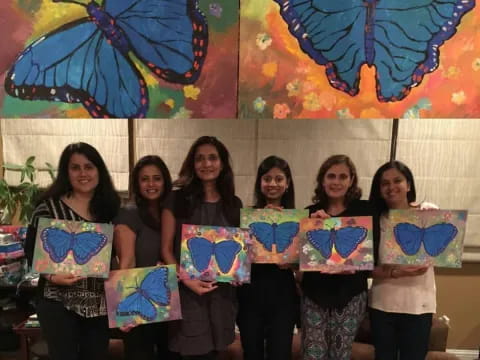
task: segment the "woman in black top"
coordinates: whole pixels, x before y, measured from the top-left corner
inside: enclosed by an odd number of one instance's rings
[[[160,157],[153,155],[148,155],[141,158],[136,164],[131,174],[130,187],[135,202],[121,209],[115,220],[114,243],[119,260],[119,269],[137,268],[154,266],[161,261],[160,254],[161,238],[160,240],[161,223],[160,219],[164,201],[170,193],[172,186],[171,177],[167,166]],[[120,329],[127,332],[124,336],[125,359],[130,360],[147,360],[160,359],[165,360],[172,359],[173,355],[168,353],[167,323],[156,323],[138,326],[132,329],[128,326]]]
[[[39,284],[39,300],[37,306],[37,312],[43,335],[48,344],[49,358],[53,360],[63,360],[67,359],[78,360],[104,360],[107,356],[109,334],[103,280],[94,278],[83,278],[69,274],[56,274],[42,277]],[[27,255],[31,264],[39,217],[65,220],[88,221],[103,223],[110,223],[119,210],[120,199],[115,190],[105,164],[97,150],[87,143],[75,143],[67,146],[61,154],[57,176],[53,184],[47,189],[34,212],[32,221],[29,227],[26,241]]]
[[[180,254],[181,228],[182,224],[221,226],[239,226],[241,202],[239,198],[235,196],[233,172],[230,163],[229,151],[216,137],[204,136],[196,140],[190,149],[179,173],[179,179],[173,184],[179,189],[173,192],[162,213],[162,259],[169,264],[179,264]],[[186,359],[216,359],[219,351],[225,350],[228,345],[234,341],[234,332],[236,312],[236,290],[231,284],[207,282],[199,280],[182,280],[179,289],[181,302],[182,320],[170,323],[170,349],[181,354]]]
[[[274,264],[252,264],[251,273],[251,283],[242,285],[238,290],[239,298],[239,308],[238,323],[240,331],[244,360],[263,360],[265,357],[270,360],[291,360],[293,331],[298,312],[299,304],[293,271],[287,267]],[[275,156],[269,156],[259,165],[255,185],[255,208],[294,209],[294,186],[289,165],[286,161]]]
[[[362,271],[357,272],[349,271],[333,273],[307,272],[303,274],[302,285],[303,294],[302,323],[303,360],[350,360],[352,344],[360,323],[365,316],[367,296],[367,280],[368,272]],[[313,199],[314,203],[308,207],[311,217],[325,218],[334,217],[373,216],[373,212],[370,207],[368,202],[360,200],[362,190],[357,186],[358,181],[355,167],[351,160],[345,155],[335,155],[328,158],[321,166],[317,176],[317,185]]]

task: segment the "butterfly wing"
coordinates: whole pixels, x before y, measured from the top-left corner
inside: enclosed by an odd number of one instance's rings
[[[364,28],[366,23],[367,11],[361,2],[349,1],[335,1],[325,0],[321,1],[289,0],[275,0],[280,6],[281,15],[288,25],[290,32],[297,40],[302,50],[310,56],[316,63],[326,66],[326,74],[331,86],[352,95],[357,95],[359,88],[360,68],[366,61]]]
[[[92,231],[90,232],[83,232],[72,234],[74,236],[73,249],[73,255],[75,260],[77,264],[82,265],[88,262],[92,257],[100,252],[106,244],[108,239],[107,236],[101,233]]]
[[[377,2],[373,24],[374,41],[373,45],[377,75],[377,97],[382,101],[394,101],[403,99],[409,93],[411,88],[418,85],[426,74],[434,71],[439,66],[439,48],[456,33],[456,29],[463,15],[474,7],[475,0],[383,0]]]
[[[206,56],[208,43],[208,30],[205,18],[198,8],[197,0],[108,0],[105,4],[105,10],[116,19],[116,23],[123,29],[134,49],[135,55],[139,58],[156,74],[164,80],[186,84],[195,82],[199,76]]]
[[[157,312],[153,304],[144,296],[137,290],[129,295],[117,305],[116,312],[117,316],[126,316],[137,315],[141,316],[144,320],[151,321],[155,319]]]
[[[395,238],[404,253],[410,256],[416,254],[419,250],[421,245],[424,229],[410,223],[400,223],[395,225],[393,230]]]
[[[25,100],[39,100],[58,101],[70,103],[82,103],[93,117],[118,117],[123,118],[144,117],[148,107],[148,98],[145,82],[142,76],[129,59],[108,43],[102,33],[96,25],[86,19],[81,19],[67,24],[37,40],[21,53],[8,73],[5,80],[5,90],[10,95]]]
[[[252,222],[249,226],[254,235],[258,242],[260,242],[264,248],[268,251],[272,252],[272,246],[274,242],[274,230],[271,224],[264,222]]]
[[[324,258],[330,258],[332,254],[333,240],[332,233],[330,230],[319,229],[315,230],[307,231],[306,234],[307,238],[314,248],[318,250]]]
[[[433,256],[437,256],[441,254],[455,237],[457,235],[458,231],[457,227],[452,224],[446,223],[436,224],[429,227],[424,230],[424,236],[423,241],[425,249],[428,255]]]
[[[168,286],[168,268],[162,267],[151,271],[145,276],[140,286],[140,288],[147,298],[152,301],[160,305],[164,306],[170,304],[170,290]]]
[[[335,239],[335,248],[342,258],[346,258],[352,254],[356,249],[361,242],[366,238],[368,231],[366,228],[358,226],[359,227],[347,226],[339,229],[335,231],[336,236]]]
[[[299,226],[298,222],[285,222],[280,224],[274,228],[275,234],[274,238],[275,238],[276,249],[278,253],[283,253],[292,243],[293,239],[297,234],[299,230]]]
[[[208,240],[202,237],[193,237],[187,240],[187,246],[190,252],[193,264],[196,269],[200,272],[202,272],[208,268],[214,248],[214,244]]]
[[[44,250],[48,253],[50,257],[55,263],[59,263],[63,261],[67,256],[69,250],[71,249],[73,237],[73,234],[67,232],[61,229],[56,228],[52,227],[48,227],[42,230],[40,237],[42,241]]]
[[[219,268],[222,273],[227,273],[230,271],[237,254],[239,253],[242,247],[237,241],[231,240],[225,240],[219,242],[215,244],[215,250],[214,248],[216,262]]]

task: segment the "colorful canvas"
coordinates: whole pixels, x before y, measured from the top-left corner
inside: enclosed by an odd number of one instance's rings
[[[199,279],[207,281],[249,283],[250,275],[251,261],[248,254],[248,248],[250,245],[250,237],[248,231],[240,228],[208,226],[191,225],[183,224],[182,229],[181,256],[181,278]]]
[[[112,118],[231,118],[236,116],[236,104],[238,55],[238,0],[122,0],[3,0],[0,5],[1,20],[0,29],[7,35],[0,51],[0,73],[4,82],[4,91],[0,92],[0,117]]]
[[[240,39],[239,116],[243,118],[436,118],[480,117],[480,57],[477,50],[480,45],[480,12],[475,9],[475,0],[347,0],[341,1],[321,0],[315,1],[293,0],[246,0],[241,2]]]
[[[253,263],[274,263],[278,264],[299,263],[299,239],[298,235],[299,229],[299,221],[304,218],[308,218],[308,210],[303,210],[287,209],[280,211],[272,209],[256,209],[246,208],[241,210],[241,227],[250,229],[252,237],[251,256]]]
[[[380,251],[380,262],[388,264],[408,264],[412,265],[429,264],[439,267],[448,267],[459,268],[462,264],[463,243],[467,216],[467,211],[459,210],[393,210],[389,212],[389,217],[382,228],[382,237]]]
[[[105,283],[105,291],[107,304],[109,327],[113,328],[125,326],[133,324],[139,325],[147,323],[161,322],[181,319],[181,310],[176,269],[176,265],[165,265],[167,266],[139,268],[112,271],[109,278]]]
[[[40,218],[38,223],[33,260],[33,271],[43,274],[73,274],[77,276],[107,278],[109,273],[112,247],[113,229],[112,224],[105,224]]]
[[[373,250],[373,240],[372,217],[341,217],[331,218],[323,220],[311,218],[303,219],[300,223],[300,236],[302,240],[300,255],[300,271],[326,271],[333,270],[337,271],[358,270],[372,270],[374,265]]]

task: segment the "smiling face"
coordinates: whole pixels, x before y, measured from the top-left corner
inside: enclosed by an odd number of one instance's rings
[[[162,195],[164,191],[164,179],[160,169],[154,165],[146,165],[139,170],[138,177],[138,186],[140,193],[139,195],[143,198],[149,201],[155,201],[159,199]]]
[[[286,191],[289,184],[286,176],[284,172],[276,167],[274,167],[271,169],[261,177],[261,191],[265,198],[267,204],[280,205],[282,197]]]
[[[348,190],[353,184],[353,179],[351,175],[350,171],[347,165],[342,163],[340,164],[332,165],[327,171],[324,176],[323,180],[322,185],[329,200],[344,200],[346,194]]]
[[[194,160],[195,172],[198,178],[203,182],[212,182],[216,181],[220,174],[223,168],[221,160],[217,150],[215,146],[209,144],[205,144],[198,147],[195,153]]]
[[[409,204],[407,194],[410,190],[410,185],[405,177],[398,169],[392,168],[385,171],[382,175],[380,183],[380,192],[381,196],[386,202],[388,207],[392,209],[399,208],[408,208]]]
[[[93,195],[94,191],[98,184],[99,180],[99,176],[97,167],[84,155],[77,153],[73,153],[69,160],[68,169],[68,175],[70,183],[72,187],[73,193],[85,194],[89,195]]]

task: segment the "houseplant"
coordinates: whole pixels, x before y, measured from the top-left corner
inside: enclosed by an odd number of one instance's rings
[[[4,171],[11,171],[18,172],[20,176],[20,182],[17,186],[8,184],[5,178],[0,179],[0,224],[11,224],[15,217],[20,224],[28,224],[41,190],[39,186],[36,182],[36,176],[38,172],[44,171],[48,172],[52,180],[55,178],[55,169],[50,163],[46,162],[44,168],[34,166],[35,156],[31,156],[26,159],[25,163],[21,165],[6,163],[2,166]]]

